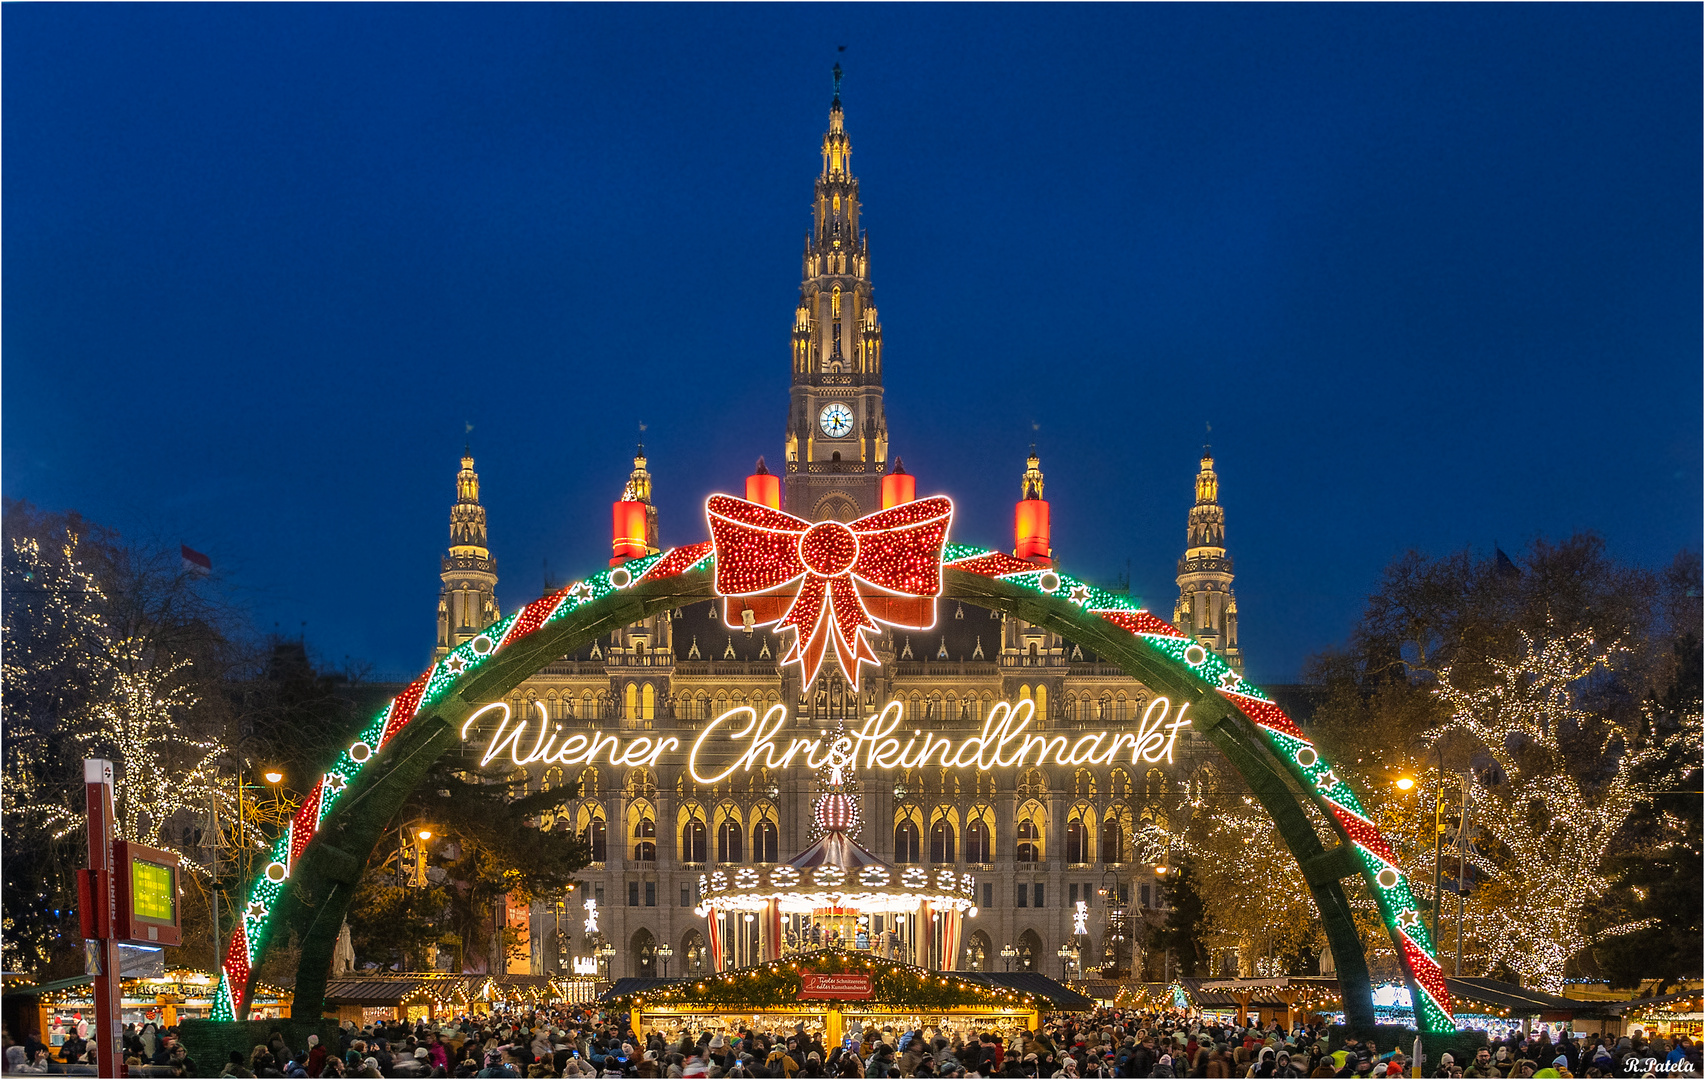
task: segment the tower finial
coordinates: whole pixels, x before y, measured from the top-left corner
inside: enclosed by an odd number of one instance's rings
[[[838,60],[833,69],[834,92],[832,104],[838,106],[840,103],[841,84],[843,76],[843,70]]]

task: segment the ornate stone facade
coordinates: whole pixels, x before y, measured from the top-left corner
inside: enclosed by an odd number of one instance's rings
[[[1223,656],[1233,670],[1242,675],[1244,664],[1237,637],[1237,607],[1233,590],[1233,565],[1225,546],[1225,511],[1218,501],[1218,483],[1210,447],[1204,447],[1196,483],[1196,505],[1189,511],[1186,552],[1178,564],[1177,583],[1181,592],[1173,615],[1173,624]]]
[[[736,705],[788,706],[791,732],[813,735],[844,723],[853,728],[892,700],[904,703],[904,729],[930,728],[960,738],[977,733],[996,702],[1033,702],[1041,728],[1065,732],[1135,727],[1155,696],[1148,688],[1078,645],[1041,628],[973,606],[944,600],[932,631],[885,633],[874,645],[881,662],[855,692],[830,662],[814,687],[802,687],[797,667],[780,668],[785,642],[767,632],[727,628],[718,605],[702,602],[631,625],[545,667],[511,696],[511,705],[574,729],[676,736],[684,749],[654,769],[535,770],[533,785],[581,784],[579,797],[545,828],[570,828],[590,838],[596,859],[566,907],[542,903],[533,911],[532,969],[555,972],[607,939],[616,946],[611,976],[663,974],[656,946],[671,946],[670,974],[689,974],[709,965],[705,921],[696,913],[700,876],[721,867],[783,861],[807,845],[817,776],[809,770],[735,772],[724,784],[697,785],[684,767],[685,753],[708,721]],[[1061,944],[1077,944],[1086,966],[1142,964],[1143,927],[1165,917],[1165,849],[1149,843],[1144,824],[1160,821],[1190,780],[1213,768],[1211,750],[1186,733],[1170,766],[859,772],[865,846],[895,864],[948,865],[977,877],[979,912],[967,922],[958,966],[998,970],[1006,964],[1059,974]],[[872,300],[869,259],[838,88],[831,108],[792,338],[792,390],[785,445],[784,508],[802,518],[848,520],[879,509],[889,450],[882,404],[882,333]],[[471,458],[463,458],[440,616],[440,643],[463,640],[460,611],[490,610],[496,567],[486,549],[483,511],[463,508],[466,492],[478,496]],[[1230,605],[1230,574],[1211,463],[1205,458],[1190,521],[1190,590],[1221,584],[1217,569],[1191,562],[1206,550],[1223,562],[1224,603]],[[656,550],[656,514],[642,449],[621,498],[646,504],[647,548]],[[1023,499],[1040,502],[1044,477],[1033,447],[1019,479]],[[1088,905],[1087,934],[1073,935],[1077,902]],[[599,908],[597,934],[584,931],[587,898]],[[1235,615],[1235,608],[1209,606],[1212,627]],[[1032,557],[1047,562],[1045,541]]]

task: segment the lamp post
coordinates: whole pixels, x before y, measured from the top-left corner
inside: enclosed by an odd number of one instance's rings
[[[1436,950],[1439,940],[1438,928],[1440,911],[1440,894],[1442,883],[1442,862],[1441,839],[1442,829],[1443,757],[1442,743],[1437,748],[1437,766],[1434,804],[1435,808],[1435,821],[1433,833],[1434,845],[1434,873],[1432,914],[1430,934]],[[1417,786],[1417,780],[1408,776],[1402,776],[1394,783],[1398,789],[1405,792],[1412,790]]]
[[[563,900],[559,899],[554,902],[553,907],[554,924],[553,931],[556,948],[558,974],[569,974],[568,951],[561,930],[561,922],[565,904]]]
[[[1012,961],[1018,956],[1018,950],[1009,942],[1002,947],[1000,954],[1005,964],[1006,971],[1010,973]]]
[[[1065,981],[1069,976],[1069,965],[1073,955],[1073,951],[1069,944],[1063,944],[1057,951],[1056,955],[1062,960],[1062,981]]]
[[[616,950],[612,942],[606,940],[596,949],[597,954],[605,964],[605,977],[608,982],[612,979],[612,963]]]
[[[663,967],[663,977],[667,978],[669,961],[673,954],[672,946],[669,943],[665,942],[658,946],[655,952],[656,956],[662,961]]]

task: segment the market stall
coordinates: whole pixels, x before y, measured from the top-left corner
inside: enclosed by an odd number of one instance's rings
[[[1697,1041],[1705,1032],[1705,991],[1695,988],[1647,998],[1605,1004],[1604,1011],[1620,1023],[1614,1028],[1617,1034],[1631,1034],[1637,1030],[1648,1037],[1674,1038],[1685,1035]]]
[[[192,969],[173,969],[160,976],[127,978],[121,981],[122,1019],[127,1023],[154,1023],[162,1027],[174,1027],[180,1020],[206,1018],[211,1013],[217,980],[211,973]],[[19,985],[6,988],[7,1016],[17,1013],[34,1021],[35,1029],[49,1046],[58,1047],[69,1033],[87,1030],[88,1019],[93,1015],[93,979],[87,975],[33,986]],[[257,980],[254,990],[254,1015],[257,1020],[287,1016],[290,1006],[289,990]]]
[[[599,1000],[607,1007],[627,1007],[636,1035],[651,1027],[671,1033],[684,1029],[733,1033],[744,1027],[773,1031],[803,1029],[821,1034],[826,1045],[838,1045],[869,1028],[967,1034],[974,1031],[1036,1029],[1043,1010],[1092,1008],[1094,1002],[1051,980],[1035,977],[1027,988],[1003,985],[990,976],[938,971],[849,950],[825,948],[691,980],[622,980]]]

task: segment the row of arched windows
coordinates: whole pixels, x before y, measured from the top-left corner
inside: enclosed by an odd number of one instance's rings
[[[723,863],[757,862],[772,863],[779,861],[779,831],[775,822],[767,817],[754,822],[749,832],[750,848],[748,853],[748,832],[735,820],[723,820],[716,829],[717,861]],[[657,858],[657,835],[655,819],[648,814],[636,818],[632,827],[630,857],[634,862],[655,862]],[[682,862],[701,863],[706,861],[708,831],[703,820],[695,817],[684,823],[681,830],[679,851]],[[591,858],[594,863],[607,862],[607,827],[604,817],[590,816],[578,830],[591,849]]]
[[[716,860],[720,863],[779,862],[779,831],[774,821],[764,817],[754,823],[748,833],[736,820],[723,820],[716,829]],[[1067,822],[1065,834],[1065,860],[1074,864],[1115,863],[1126,861],[1125,824],[1112,816],[1100,825],[1098,846],[1094,829],[1079,817]],[[1015,827],[1014,859],[1021,863],[1039,863],[1045,858],[1044,831],[1035,817],[1023,817]],[[928,857],[931,864],[957,863],[957,831],[952,821],[941,817],[929,829]],[[969,863],[985,864],[993,861],[993,840],[991,827],[981,819],[971,821],[964,829],[964,860]],[[923,849],[917,821],[908,816],[895,824],[893,852],[896,864],[917,864]],[[693,817],[682,825],[679,853],[683,863],[706,862],[708,832],[702,819]],[[655,819],[647,815],[636,818],[632,828],[631,860],[638,862],[656,862],[657,854]],[[592,850],[592,862],[607,861],[607,827],[601,815],[589,818],[580,831]]]

